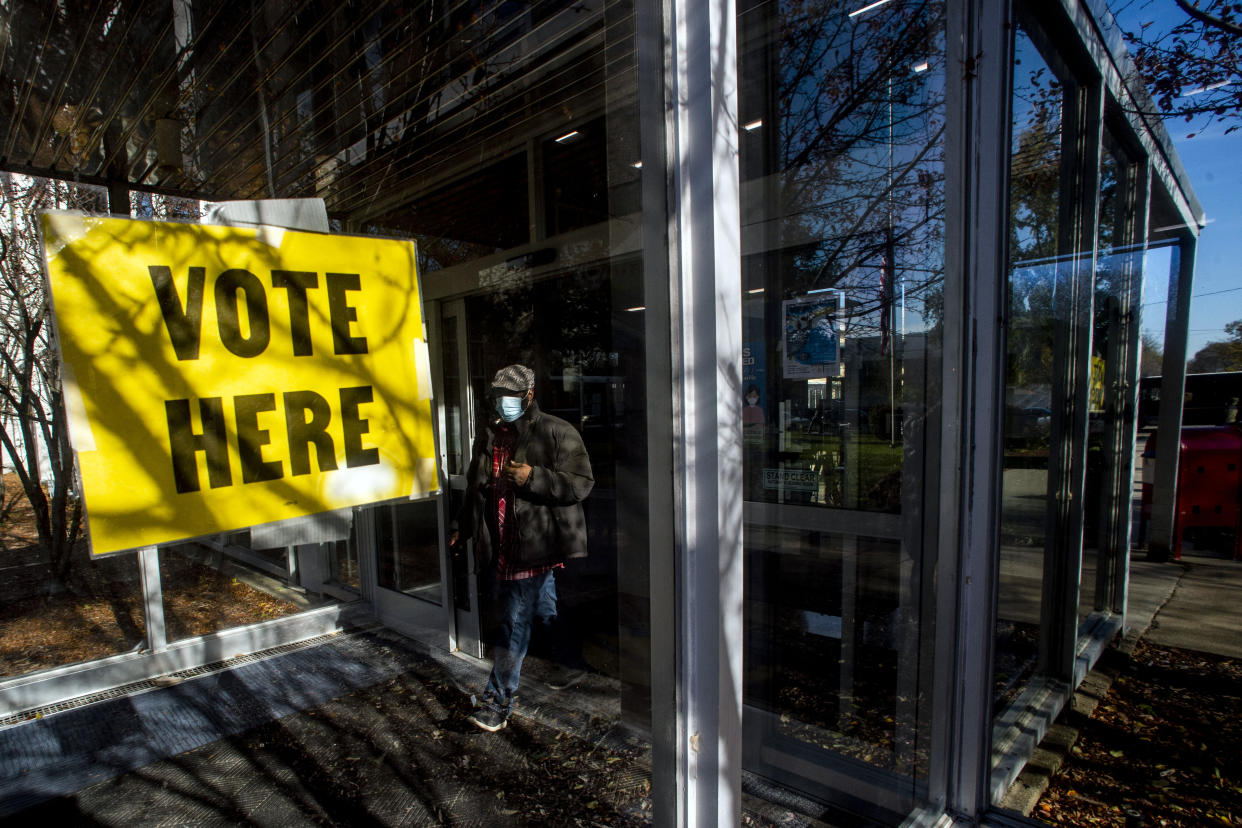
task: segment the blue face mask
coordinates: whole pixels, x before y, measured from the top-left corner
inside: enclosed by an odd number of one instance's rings
[[[505,422],[512,423],[521,417],[525,409],[525,397],[503,396],[496,399],[496,409],[498,414]]]

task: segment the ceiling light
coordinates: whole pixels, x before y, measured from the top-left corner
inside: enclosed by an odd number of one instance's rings
[[[637,161],[630,165],[636,169],[642,169],[644,163],[640,160]]]
[[[757,119],[743,125],[743,129],[749,132],[759,128],[763,125],[762,119]]]
[[[627,312],[637,312],[646,310],[645,306],[637,306],[631,307],[626,309]]]
[[[754,294],[763,293],[765,289],[763,287],[747,290],[748,294]]]
[[[891,2],[891,0],[876,0],[876,1],[849,13],[848,17],[853,18]]]
[[[929,68],[929,61],[923,61],[913,66],[913,71],[916,73],[921,73],[927,71]]]
[[[579,131],[575,130],[554,139],[558,143],[566,143],[574,139],[580,135]]]
[[[1225,86],[1231,85],[1232,81],[1228,80],[1224,80],[1210,85],[1202,86],[1196,88],[1190,91],[1183,93],[1181,97],[1189,97],[1221,88]]]

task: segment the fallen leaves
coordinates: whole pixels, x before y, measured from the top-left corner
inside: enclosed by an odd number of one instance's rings
[[[1127,810],[1136,813],[1145,825],[1173,828],[1208,825],[1242,826],[1242,763],[1236,747],[1242,743],[1242,662],[1140,643],[1122,680],[1116,681],[1089,721],[1080,728],[1080,738],[1034,811],[1036,816],[1049,824],[1069,826],[1125,826]]]
[[[131,650],[142,642],[145,629],[144,608],[136,560],[122,557],[78,565],[72,590],[0,602],[0,678],[9,678],[40,670],[102,658]],[[301,611],[295,604],[254,588],[243,581],[175,553],[160,556],[165,619],[169,641],[198,636],[285,616]]]

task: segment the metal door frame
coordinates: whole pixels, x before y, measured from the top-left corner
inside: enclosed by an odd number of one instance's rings
[[[439,519],[446,539],[453,521],[451,490],[465,491],[466,485],[465,471],[469,466],[472,435],[470,425],[474,422],[475,402],[469,380],[468,344],[465,298],[458,298],[428,302],[429,337],[433,378],[436,399],[435,422],[441,490]],[[441,562],[441,573],[445,599],[446,622],[449,633],[449,649],[479,658],[484,656],[477,573],[474,566],[473,545],[471,541],[466,544],[465,559],[468,574],[465,608],[458,608],[454,587],[453,563],[445,546]],[[443,328],[444,318],[457,318],[456,342],[457,348],[456,370],[460,378],[457,403],[461,413],[459,423],[449,423],[443,379],[445,375]],[[462,449],[462,474],[452,475],[448,474],[447,437],[449,427],[460,428],[459,443]]]

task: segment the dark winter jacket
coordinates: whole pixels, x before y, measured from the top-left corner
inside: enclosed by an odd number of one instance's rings
[[[524,415],[513,423],[518,434],[512,460],[531,465],[532,471],[526,484],[515,488],[514,514],[519,538],[514,560],[506,562],[513,568],[522,569],[562,563],[568,559],[587,556],[587,534],[581,501],[591,492],[594,482],[588,455],[579,433],[565,420],[542,412],[533,400]],[[492,446],[500,420],[494,420],[475,438],[467,480],[468,487],[458,525],[462,540],[474,536],[476,562],[481,570],[493,564],[496,544],[494,519],[489,519],[489,510],[494,507],[491,495]]]

